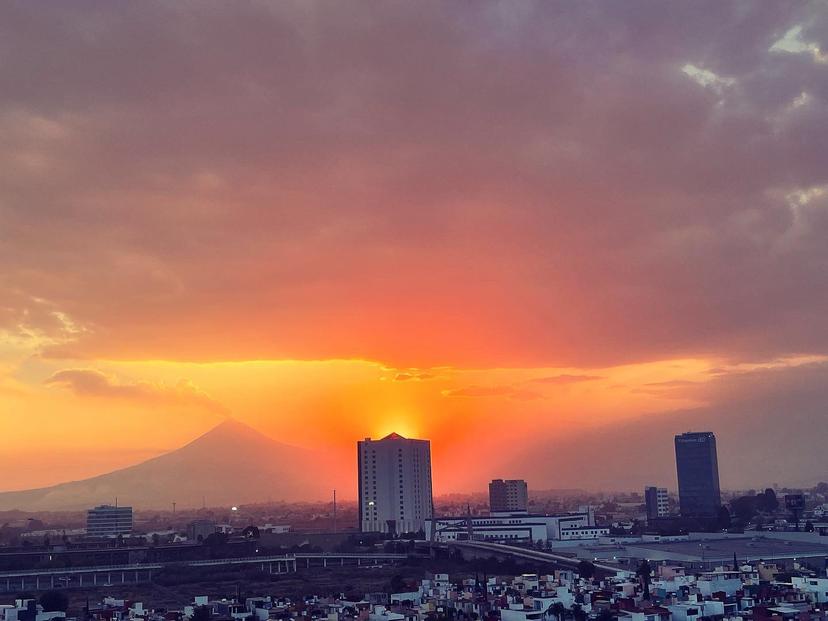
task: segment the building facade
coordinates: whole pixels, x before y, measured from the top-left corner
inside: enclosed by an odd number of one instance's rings
[[[609,534],[609,528],[595,526],[593,514],[589,512],[581,512],[556,515],[533,515],[523,512],[515,514],[500,514],[488,516],[467,516],[437,517],[426,520],[425,531],[426,539],[440,542],[459,541],[481,541],[511,543],[545,543],[549,541],[558,541],[600,538]]]
[[[527,511],[528,505],[528,488],[525,480],[509,480],[495,479],[490,482],[489,487],[490,512],[494,513],[511,512],[523,512]]]
[[[646,507],[647,519],[650,520],[664,518],[669,515],[669,500],[667,488],[661,488],[650,486],[645,488],[644,494]]]
[[[116,537],[120,535],[124,536],[131,535],[133,528],[133,512],[132,507],[122,507],[107,505],[102,505],[88,510],[87,515],[87,536],[92,537]]]
[[[426,519],[431,518],[433,513],[430,442],[426,440],[408,439],[393,433],[379,440],[366,439],[358,442],[358,460],[360,529],[364,532],[405,533],[423,530]]]
[[[721,506],[716,440],[715,435],[711,432],[689,432],[675,436],[675,448],[680,510],[682,517],[716,517]]]
[[[189,523],[187,527],[187,536],[190,541],[202,541],[206,539],[211,535],[217,532],[217,525],[215,521],[206,519],[198,519]]]

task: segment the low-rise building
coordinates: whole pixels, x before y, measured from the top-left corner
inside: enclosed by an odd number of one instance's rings
[[[669,515],[669,498],[667,489],[650,486],[645,488],[645,502],[647,517],[648,520],[655,520],[665,518]]]
[[[543,544],[552,540],[596,539],[609,534],[609,528],[595,526],[594,515],[590,512],[581,512],[556,515],[540,515],[520,513],[494,513],[488,516],[472,516],[440,517],[426,520],[425,527],[426,539],[443,542],[473,540],[513,543],[524,542]]]
[[[61,621],[66,619],[66,613],[62,611],[53,611],[45,612],[42,607],[36,600],[29,598],[24,598],[20,599],[16,599],[13,604],[0,605],[0,621]]]
[[[211,535],[217,532],[217,525],[214,520],[204,519],[198,519],[189,523],[187,527],[187,538],[193,541],[202,541]]]
[[[504,480],[502,479],[494,479],[489,484],[489,499],[490,511],[493,513],[512,512],[510,513],[522,512],[526,512],[528,507],[528,489],[526,481],[521,479]]]
[[[133,512],[132,507],[124,506],[101,505],[88,510],[87,515],[87,527],[86,531],[88,537],[108,537],[127,536],[131,534],[133,529]]]

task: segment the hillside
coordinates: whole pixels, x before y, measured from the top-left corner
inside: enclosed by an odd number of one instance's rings
[[[199,507],[204,502],[211,506],[275,500],[315,500],[326,496],[328,485],[319,475],[318,463],[321,457],[309,451],[278,442],[237,421],[227,420],[181,448],[132,466],[87,479],[37,489],[0,493],[0,510],[75,510],[112,502],[117,497],[120,504],[143,508],[169,508],[174,501],[178,507]]]

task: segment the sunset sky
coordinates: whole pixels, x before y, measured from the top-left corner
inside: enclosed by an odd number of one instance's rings
[[[25,489],[101,473],[170,451],[231,416],[282,442],[329,452],[343,464],[330,478],[345,497],[355,497],[355,441],[392,432],[433,440],[435,492],[481,490],[490,477],[525,477],[531,487],[638,488],[646,482],[676,488],[671,434],[691,429],[717,432],[723,488],[825,481],[824,447],[828,437],[828,3],[799,1],[587,2],[8,2],[0,6],[0,450],[0,490]]]

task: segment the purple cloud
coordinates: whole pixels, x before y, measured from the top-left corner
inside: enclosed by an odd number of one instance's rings
[[[194,359],[365,357],[404,367],[447,364],[471,366],[600,365],[694,355],[758,358],[828,350],[828,193],[828,73],[814,49],[826,49],[828,22],[818,2],[783,2],[443,4],[439,3],[313,4],[56,4],[13,3],[0,7],[0,53],[12,60],[0,66],[0,263],[0,290],[19,292],[1,304],[0,321],[17,325],[29,299],[45,300],[85,330],[69,348],[73,355]],[[777,44],[797,25],[799,46]]]

